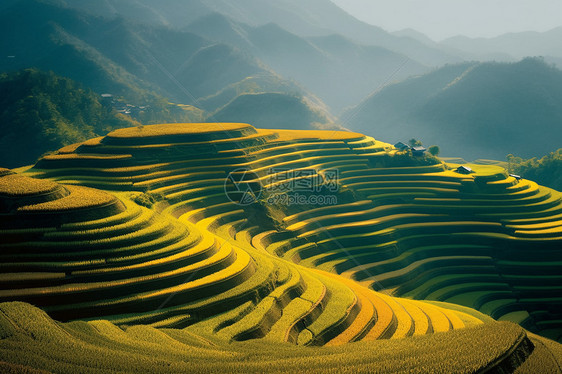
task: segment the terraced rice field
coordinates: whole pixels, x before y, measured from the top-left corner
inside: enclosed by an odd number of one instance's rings
[[[562,337],[562,200],[560,193],[526,180],[517,180],[495,165],[473,165],[474,174],[457,174],[455,164],[446,164],[431,156],[415,157],[361,134],[330,131],[259,130],[244,124],[178,124],[148,126],[119,130],[102,137],[60,149],[20,175],[0,169],[0,301],[24,301],[41,308],[58,321],[105,319],[118,326],[149,325],[158,328],[188,328],[190,332],[222,341],[245,341],[255,339],[304,345],[340,346],[348,342],[418,337],[493,324],[492,318],[513,321],[536,333],[558,340]],[[240,168],[252,171],[245,185],[261,192],[253,204],[236,204],[224,190],[228,174],[241,175]],[[296,191],[307,198],[332,195],[331,204],[300,203],[287,205],[271,198]],[[152,207],[140,206],[137,201],[154,201]]]
[[[461,373],[488,372],[500,373],[511,372],[521,373],[556,372],[559,363],[551,353],[558,353],[559,345],[540,337],[527,337],[520,327],[507,323],[483,324],[471,329],[463,329],[444,334],[433,334],[413,337],[406,339],[367,341],[344,345],[308,348],[268,341],[256,340],[231,344],[217,336],[199,333],[191,329],[170,329],[139,325],[120,328],[106,321],[56,323],[40,310],[24,303],[0,303],[0,346],[3,355],[0,367],[1,372],[40,372],[69,372],[92,373],[109,372],[132,373],[142,372],[159,373],[197,373],[220,372],[266,373],[306,372],[319,373],[333,372],[352,373],[395,372],[447,372]],[[13,349],[18,346],[25,346],[25,350]],[[104,357],[100,361],[100,351]]]
[[[246,242],[235,239],[246,221],[242,210],[211,210],[211,206],[186,212],[176,217],[165,212],[178,213],[177,206],[170,206],[159,213],[134,203],[126,193],[109,193],[84,187],[62,184],[15,174],[8,174],[0,178],[18,181],[18,189],[25,189],[25,194],[4,188],[14,199],[10,208],[3,211],[3,220],[0,265],[2,269],[0,299],[4,301],[23,301],[42,307],[51,317],[61,320],[83,320],[104,318],[118,324],[152,324],[159,327],[180,327],[191,326],[204,332],[210,330],[226,340],[245,340],[256,338],[310,345],[339,344],[362,339],[401,337],[436,332],[438,323],[445,330],[464,327],[464,322],[454,324],[448,320],[458,321],[460,312],[443,312],[433,321],[426,310],[443,309],[421,304],[420,311],[410,316],[399,300],[380,295],[338,275],[319,272],[287,262],[253,246],[250,239]],[[415,329],[416,318],[422,316],[423,329]],[[472,317],[474,324],[482,324],[480,319]]]

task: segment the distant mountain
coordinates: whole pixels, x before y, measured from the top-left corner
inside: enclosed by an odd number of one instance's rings
[[[178,11],[195,8],[195,1],[151,3],[130,0],[130,11],[120,3],[107,0],[94,9],[79,1],[67,3],[75,9],[62,6],[66,2],[51,0],[20,0],[0,14],[0,29],[6,37],[0,42],[0,46],[14,58],[4,58],[0,63],[1,71],[36,66],[44,70],[51,70],[81,82],[97,91],[121,95],[127,94],[130,100],[142,103],[148,92],[153,91],[176,102],[198,106],[208,97],[222,98],[218,93],[227,87],[254,77],[258,92],[299,92],[308,96],[307,91],[324,101],[336,112],[356,103],[382,84],[425,72],[429,69],[409,57],[381,47],[361,45],[343,36],[333,35],[306,38],[286,30],[274,23],[257,26],[247,25],[208,8],[210,13],[191,22],[181,31],[164,26],[161,18],[153,19],[154,14],[168,14],[172,7]],[[230,98],[201,109],[212,111],[229,102]],[[104,14],[115,18],[100,18],[82,10]],[[152,25],[141,24],[127,17],[140,18]],[[134,7],[153,10],[145,14]]]
[[[218,41],[235,46],[242,50],[251,51],[256,48],[253,43],[249,38],[249,33],[255,28],[244,23],[238,22],[228,16],[218,12],[212,12],[203,16],[184,26],[182,30],[200,35],[210,40]]]
[[[449,62],[460,62],[458,57],[439,48],[432,48],[412,38],[395,36],[379,28],[360,21],[347,13],[329,0],[309,0],[305,1],[291,0],[163,0],[158,2],[150,0],[105,0],[93,3],[89,0],[67,0],[67,4],[99,15],[110,16],[118,15],[143,22],[182,28],[201,17],[217,12],[227,16],[236,21],[256,27],[274,23],[292,33],[303,37],[324,36],[338,34],[362,44],[383,47],[400,54],[404,54],[425,65],[436,66]]]
[[[440,43],[443,46],[453,48],[464,53],[464,56],[469,57],[482,59],[494,56],[498,59],[508,60],[509,59],[518,60],[525,57],[532,56],[542,56],[546,58],[562,59],[562,26],[546,32],[531,32],[509,33],[493,38],[470,38],[463,36],[459,36],[447,39]]]
[[[400,37],[405,37],[413,39],[433,48],[439,48],[439,44],[430,38],[426,35],[418,31],[411,28],[407,28],[397,31],[393,32],[390,34]]]
[[[150,86],[128,72],[91,45],[76,36],[82,34],[98,37],[106,29],[108,24],[99,19],[85,16],[77,12],[48,5],[40,1],[22,0],[0,13],[0,32],[3,36],[0,40],[0,49],[6,53],[0,60],[0,69],[6,71],[30,67],[36,67],[46,70],[50,70],[78,81],[99,92],[110,92],[116,95],[126,94],[130,100],[144,100]],[[100,44],[108,41],[97,37]]]
[[[315,104],[300,96],[277,93],[259,93],[257,94],[244,94],[238,96],[228,104],[218,110],[209,117],[207,121],[224,122],[238,122],[255,124],[261,128],[265,128],[302,129],[306,130],[313,129],[340,129],[334,123],[334,119],[330,116],[321,108],[316,107]]]
[[[544,56],[545,63],[546,62],[552,64],[557,67],[557,68],[562,69],[562,57]]]
[[[446,66],[431,73],[390,86],[374,94],[342,116],[342,122],[346,127],[389,141],[407,140],[414,137],[428,145],[439,144],[442,156],[459,156],[469,159],[483,158],[504,159],[509,152],[527,158],[542,155],[560,148],[562,134],[562,72],[539,59],[529,58],[516,63],[468,63]]]
[[[295,80],[314,93],[336,111],[356,103],[388,80],[400,80],[415,74],[427,72],[428,68],[405,56],[380,47],[360,45],[340,35],[304,38],[283,29],[278,25],[271,23],[258,27],[253,27],[234,21],[219,13],[212,13],[187,26],[186,30],[202,35],[211,40],[231,44],[257,57],[283,76]]]
[[[257,75],[248,77],[238,82],[228,85],[216,93],[197,100],[199,106],[206,109],[208,111],[212,112],[225,105],[241,94],[269,93],[273,92],[278,93],[283,93],[291,95],[302,95],[302,90],[292,82],[282,79],[277,76],[269,74]],[[307,98],[319,106],[323,107],[326,112],[329,112],[328,108],[317,98],[310,94],[306,94]]]
[[[0,13],[0,31],[4,37],[0,40],[0,47],[9,57],[3,57],[0,61],[0,70],[14,70],[33,66],[69,77],[90,87],[100,94],[105,92],[126,97],[131,101],[142,103],[153,96],[152,91],[184,104],[197,104],[197,99],[216,94],[225,87],[255,75],[270,76],[269,90],[273,79],[279,81],[281,86],[291,85],[293,91],[303,91],[294,84],[282,82],[280,77],[253,57],[230,46],[209,41],[203,37],[187,32],[139,24],[122,18],[107,19],[97,17],[39,0],[21,0]],[[216,108],[201,108],[211,110]]]
[[[464,128],[489,125],[491,121],[503,131],[507,125],[499,125],[512,118],[500,110],[516,113],[514,123],[541,121],[545,127],[557,116],[557,108],[548,107],[549,100],[557,100],[557,91],[544,76],[551,73],[536,73],[547,84],[531,98],[533,80],[526,70],[516,72],[505,65],[480,65],[473,63],[446,66],[420,78],[412,78],[391,87],[379,88],[409,77],[426,73],[430,65],[455,59],[456,48],[435,43],[411,29],[392,35],[355,19],[327,0],[300,2],[293,0],[240,0],[234,3],[224,0],[104,0],[94,3],[83,0],[10,0],[0,14],[0,48],[7,52],[0,59],[0,71],[13,71],[24,68],[37,67],[72,79],[99,93],[109,93],[137,106],[151,106],[166,109],[170,102],[191,105],[211,114],[238,113],[243,105],[250,113],[264,112],[267,107],[251,108],[250,103],[257,105],[270,104],[274,113],[290,97],[298,97],[312,106],[322,119],[311,121],[306,110],[298,112],[305,116],[290,123],[331,122],[330,111],[338,112],[378,89],[369,99],[342,117],[342,125],[369,132],[372,123],[383,124],[373,136],[389,140],[416,137],[428,142],[441,143],[442,153],[470,158],[500,158],[511,152],[527,158],[546,150],[503,151],[486,143],[493,136],[485,139],[480,153],[464,139],[458,144],[442,135],[443,130],[432,124],[458,124]],[[514,110],[508,102],[488,108],[497,97],[523,103]],[[532,100],[544,100],[535,104],[546,108],[541,112],[533,112],[528,103]],[[146,123],[162,122],[154,115],[139,119]],[[471,101],[493,95],[488,101],[468,106]],[[517,94],[507,88],[512,86],[518,88]],[[530,66],[531,73],[542,69]],[[183,107],[175,107],[181,117]],[[555,71],[542,64],[543,70]],[[492,79],[481,78],[491,73]],[[258,121],[257,126],[268,127]],[[453,53],[442,53],[447,48]],[[478,112],[479,105],[486,110]],[[558,61],[554,57],[545,61]]]
[[[91,102],[99,106],[100,94],[106,94],[119,102],[120,111],[129,115],[119,119],[131,124],[135,119],[144,124],[171,122],[199,122],[212,112],[221,113],[244,102],[246,115],[258,115],[256,122],[264,127],[270,127],[264,119],[268,118],[280,128],[301,125],[308,129],[313,122],[332,123],[328,108],[320,99],[304,90],[296,83],[283,78],[247,51],[243,51],[235,45],[217,42],[186,31],[179,31],[160,26],[143,25],[121,17],[107,19],[62,6],[62,2],[34,0],[21,0],[8,5],[0,14],[0,49],[6,52],[0,59],[0,71],[13,72],[6,76],[12,88],[18,85],[12,82],[21,78],[16,71],[33,67],[43,71],[53,71],[53,80],[67,79],[69,92],[53,94],[55,83],[48,83],[48,88],[27,83],[27,93],[37,101],[29,102],[7,89],[10,99],[4,101],[2,116],[2,140],[5,165],[12,167],[30,163],[47,150],[95,136],[116,126],[114,113],[96,114],[95,120],[88,117],[93,109],[74,100],[72,95],[80,96],[85,89]],[[62,95],[71,97],[68,102],[73,103],[72,116],[58,107],[64,103],[56,100]],[[280,113],[281,108],[293,111],[282,124]],[[109,122],[103,132],[97,127],[101,119]],[[246,97],[247,93],[271,95]],[[11,126],[21,126],[15,131],[11,131]],[[39,97],[29,92],[42,92]],[[259,96],[270,99],[256,101]],[[25,148],[33,151],[22,153]]]

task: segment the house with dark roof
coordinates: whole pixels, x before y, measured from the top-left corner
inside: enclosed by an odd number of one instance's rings
[[[413,147],[412,148],[412,155],[415,156],[423,156],[425,153],[427,149],[425,147],[421,146],[415,146]]]
[[[399,143],[394,144],[394,147],[400,151],[403,151],[409,149],[410,147],[406,144],[402,142],[397,142]]]
[[[463,174],[470,174],[475,172],[471,169],[471,168],[467,166],[462,165],[455,169],[455,172]]]

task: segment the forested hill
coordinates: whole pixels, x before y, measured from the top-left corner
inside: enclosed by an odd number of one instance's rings
[[[562,132],[562,72],[539,58],[528,58],[516,63],[468,63],[446,66],[426,75],[409,79],[377,92],[342,117],[349,118],[346,125],[353,130],[391,141],[415,138],[426,144],[439,144],[443,156],[461,156],[468,160],[487,158],[504,160],[507,154],[511,153],[526,158],[537,157],[560,148]]]
[[[320,106],[297,94],[269,93],[244,94],[237,96],[227,104],[212,112],[206,112],[193,106],[172,104],[159,95],[149,94],[143,105],[134,105],[127,102],[126,98],[97,93],[77,82],[53,73],[31,68],[13,72],[0,74],[0,92],[6,93],[0,96],[0,157],[3,165],[13,168],[34,163],[43,153],[74,143],[105,134],[117,128],[156,123],[177,122],[200,122],[206,120],[235,121],[256,123],[265,128],[286,127],[305,129],[324,128],[334,128],[333,118]],[[228,87],[220,95],[230,96]],[[236,91],[237,86],[229,88]],[[219,101],[224,98],[216,97]]]
[[[0,47],[9,57],[0,58],[0,71],[10,71],[34,67],[68,77],[89,87],[98,93],[110,93],[116,96],[121,96],[140,106],[155,93],[177,103],[196,105],[200,100],[216,94],[227,87],[252,77],[257,91],[262,89],[261,81],[266,80],[267,90],[298,92],[299,87],[284,80],[252,56],[245,54],[231,46],[211,41],[195,34],[164,27],[140,24],[120,17],[114,18],[97,17],[65,7],[63,2],[60,6],[39,0],[21,0],[0,12]],[[216,102],[217,107],[201,108],[211,112],[234,98],[223,95],[223,102]]]
[[[520,157],[514,156],[510,154],[507,158],[507,167],[509,171],[531,180],[536,181],[541,184],[555,189],[562,192],[562,147],[556,151],[550,153],[540,158],[533,158],[525,160]]]
[[[100,95],[67,78],[60,77],[51,72],[45,73],[32,68],[17,72],[0,74],[0,146],[0,158],[4,166],[15,167],[33,163],[41,154],[65,145],[85,140],[119,127],[133,126],[135,122],[129,117],[116,113],[112,106],[102,104]]]

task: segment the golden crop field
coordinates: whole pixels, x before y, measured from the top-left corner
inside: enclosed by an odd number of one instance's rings
[[[260,130],[246,124],[171,124],[119,129],[104,137],[63,148],[22,173],[0,170],[0,350],[0,369],[95,372],[107,370],[165,372],[211,372],[215,371],[406,372],[508,372],[556,367],[562,360],[558,340],[562,340],[562,194],[529,181],[515,179],[497,165],[471,165],[472,174],[457,173],[458,164],[447,164],[430,155],[416,156],[361,134],[336,131]],[[245,204],[237,188],[228,189],[228,182],[252,189],[253,200]],[[66,362],[60,359],[71,350],[77,353]],[[98,361],[95,353],[103,352],[108,360]]]

